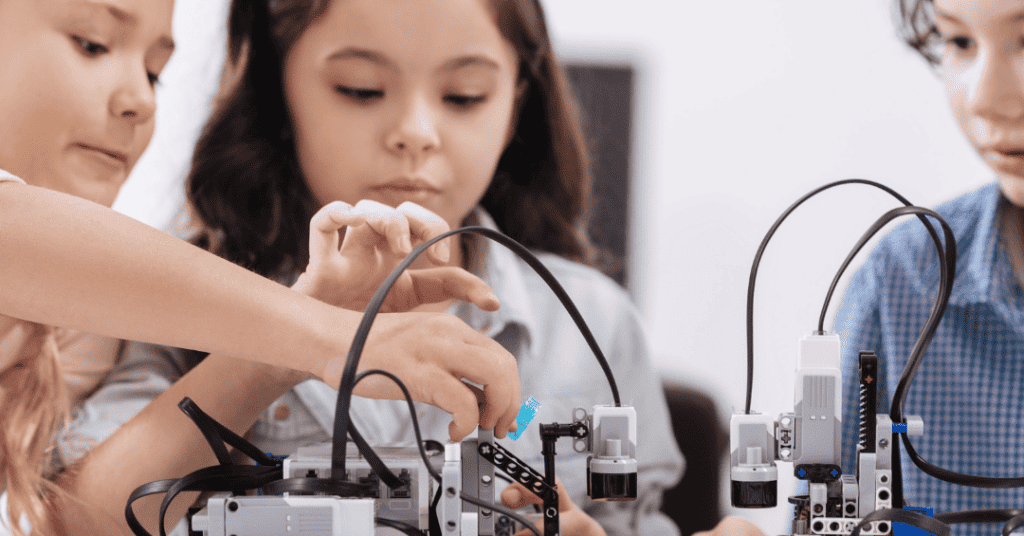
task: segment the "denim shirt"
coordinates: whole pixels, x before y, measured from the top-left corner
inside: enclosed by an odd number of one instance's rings
[[[1007,207],[994,183],[940,206],[936,211],[952,226],[957,242],[957,270],[949,305],[909,389],[904,414],[922,416],[925,427],[924,436],[910,439],[924,460],[959,473],[1006,477],[1024,474],[1024,293],[1014,274],[1000,230],[1000,212]],[[874,350],[880,358],[878,412],[887,414],[894,389],[938,293],[939,274],[936,250],[923,225],[916,220],[905,223],[883,239],[862,268],[852,278],[835,321],[835,330],[841,335],[844,379],[844,471],[853,472],[858,420],[857,358],[860,350]],[[904,453],[901,460],[906,504],[934,509],[934,513],[989,508],[1019,508],[1024,502],[1024,490],[984,490],[949,484],[922,473]],[[996,534],[1001,525],[970,524],[952,526],[954,535]]]
[[[541,259],[572,298],[586,320],[614,372],[622,402],[633,406],[637,413],[638,500],[631,502],[592,502],[586,496],[586,454],[576,454],[568,438],[557,443],[556,472],[575,502],[599,522],[609,535],[677,535],[679,529],[660,511],[662,490],[672,487],[682,475],[683,460],[674,439],[662,387],[650,359],[649,344],[638,314],[622,288],[596,270],[551,254],[540,254]],[[571,422],[573,408],[613,403],[610,388],[601,367],[561,303],[528,265],[503,246],[472,235],[472,271],[489,284],[501,301],[501,308],[492,314],[462,303],[449,310],[505,347],[517,359],[523,399],[533,396],[540,404],[532,423],[518,440],[507,438],[498,442],[543,474],[544,467],[537,423]],[[58,442],[57,452],[63,463],[71,463],[115,431],[187,371],[188,359],[183,350],[140,343],[129,343],[124,359],[103,385],[75,414],[71,425]],[[264,451],[289,455],[301,446],[330,442],[337,391],[315,379],[300,384],[273,403],[251,428],[249,438]],[[380,445],[415,445],[406,401],[376,400],[352,397],[352,422],[369,442]],[[418,418],[424,438],[447,442],[450,415],[435,407],[417,403]],[[489,215],[479,208],[473,215],[480,224],[496,229]]]

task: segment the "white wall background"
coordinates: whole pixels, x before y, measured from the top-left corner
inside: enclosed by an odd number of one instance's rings
[[[631,265],[633,295],[648,323],[658,366],[667,375],[707,387],[726,408],[742,407],[745,382],[745,299],[750,262],[764,234],[776,217],[800,196],[821,184],[846,177],[870,178],[889,185],[917,204],[932,206],[989,180],[984,166],[961,137],[945,105],[941,83],[920,58],[897,42],[891,22],[889,0],[826,2],[818,0],[732,0],[727,2],[684,0],[546,0],[545,5],[557,47],[567,58],[632,63],[638,70]],[[762,262],[756,296],[754,409],[771,415],[792,409],[796,339],[814,329],[824,294],[840,261],[870,222],[896,204],[881,192],[863,186],[848,186],[819,196],[794,214],[778,232]],[[157,227],[167,226],[177,209],[192,144],[202,124],[223,56],[225,0],[177,0],[175,30],[179,49],[163,77],[156,138],[114,207]],[[782,506],[774,511],[739,513],[758,522],[769,534],[783,531],[790,509]]]

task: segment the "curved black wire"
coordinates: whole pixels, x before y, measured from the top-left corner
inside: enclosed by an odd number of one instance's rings
[[[893,423],[905,423],[904,408],[909,388],[942,319],[950,297],[955,277],[957,252],[955,238],[951,227],[935,211],[913,206],[894,209],[883,216],[867,231],[844,262],[829,291],[829,298],[841,274],[868,240],[891,220],[907,214],[915,214],[921,217],[933,217],[940,222],[944,235],[945,251],[938,245],[940,257],[940,286],[933,307],[917,341],[911,351],[906,365],[894,390],[890,410],[890,417]],[[925,473],[942,481],[975,488],[998,489],[1024,487],[1024,476],[1010,477],[990,477],[960,473],[943,468],[924,460],[916,450],[907,434],[901,433],[902,442],[911,461]],[[894,474],[894,495],[894,501],[897,505],[902,497],[902,475]]]
[[[218,465],[204,468],[178,479],[168,479],[147,483],[135,489],[129,497],[126,506],[126,521],[133,533],[139,536],[151,536],[135,517],[132,505],[135,501],[145,496],[161,493],[165,494],[158,517],[160,536],[166,536],[165,521],[166,511],[173,499],[182,491],[231,491],[237,489],[252,489],[260,487],[267,483],[281,478],[281,466],[273,467],[242,465]]]
[[[361,373],[356,379],[354,384],[358,384],[363,379],[372,375],[382,375],[389,378],[396,383],[401,390],[409,407],[412,423],[417,445],[421,457],[427,470],[436,481],[441,482],[442,478],[440,474],[435,470],[430,461],[425,449],[425,443],[422,439],[421,432],[413,400],[407,388],[401,380],[393,374],[387,371],[377,369],[373,369]]]
[[[893,423],[905,423],[904,406],[909,387],[924,357],[925,352],[938,328],[948,302],[955,277],[956,255],[955,239],[948,224],[934,213],[929,211],[928,216],[936,217],[942,225],[946,246],[945,257],[940,264],[940,288],[931,312],[912,350],[894,391],[890,411],[890,417]],[[942,468],[927,461],[917,452],[907,434],[901,433],[902,441],[911,461],[925,473],[942,481],[970,487],[990,489],[1000,489],[1024,487],[1024,476],[1010,477],[991,477],[961,473]],[[892,210],[887,215],[902,210],[910,211],[910,207]]]
[[[947,306],[955,275],[956,247],[955,238],[951,230],[942,218],[938,214],[931,210],[908,205],[888,212],[881,217],[869,228],[855,245],[838,270],[830,285],[819,316],[818,331],[824,333],[824,323],[828,306],[842,276],[855,257],[873,236],[887,224],[895,218],[909,214],[915,214],[927,224],[930,230],[940,263],[940,296],[942,296],[944,285],[946,298],[936,301],[933,305],[932,315],[936,309],[940,309],[939,319]],[[934,217],[939,221],[944,231],[945,246],[940,240],[927,220],[926,216]]]
[[[823,332],[823,322],[830,299],[843,273],[863,247],[886,225],[898,217],[913,214],[921,218],[932,217],[938,220],[943,230],[945,245],[936,238],[935,245],[939,257],[940,277],[940,286],[928,320],[923,328],[915,345],[895,391],[890,416],[894,423],[904,423],[902,411],[906,393],[926,350],[932,339],[945,311],[955,278],[956,252],[955,237],[949,224],[932,210],[914,206],[906,206],[890,210],[872,224],[852,249],[838,270],[827,293],[819,321],[819,332]],[[903,505],[902,470],[897,452],[892,464],[893,480],[893,505],[900,509]],[[896,443],[895,433],[892,440]]]
[[[270,495],[301,492],[327,493],[342,496],[364,496],[369,489],[365,485],[334,479],[302,478],[284,479],[281,466],[252,466],[232,464],[229,457],[224,457],[221,465],[204,468],[178,479],[169,479],[148,483],[134,490],[126,505],[126,521],[133,532],[138,536],[150,536],[135,516],[132,506],[135,501],[145,496],[160,493],[165,494],[160,510],[158,521],[161,536],[166,536],[165,523],[166,510],[175,497],[182,491],[232,491],[261,488]],[[224,438],[228,438],[228,442],[248,454],[252,452],[257,462],[268,465],[276,462],[206,414],[187,396],[178,406],[195,421],[216,453],[218,445],[225,455]],[[412,423],[420,455],[428,472],[440,483],[441,477],[433,467],[426,452],[412,398],[406,386],[392,373],[381,370],[370,370],[362,373],[356,378],[354,384],[371,375],[383,375],[395,382],[402,392],[409,406]]]
[[[386,526],[392,528],[409,536],[423,536],[424,532],[416,527],[399,521],[380,517],[375,517],[374,521],[378,525]]]
[[[1001,532],[1002,536],[1008,536],[1014,531],[1024,526],[1024,509],[988,509],[981,510],[960,511],[936,514],[935,518],[949,525],[968,523],[1005,523]]]
[[[1002,530],[1002,536],[1010,536],[1015,530],[1024,526],[1024,514],[1014,516],[1014,517],[1007,521]]]
[[[988,509],[986,510],[980,510],[958,511],[935,514],[934,518],[950,525],[970,523],[1004,523],[1012,519],[1017,516],[1024,514],[1024,509]]]
[[[366,307],[361,323],[358,327],[348,354],[338,391],[332,449],[332,478],[342,478],[345,473],[345,463],[349,423],[349,412],[355,375],[360,357],[374,319],[390,289],[401,275],[423,251],[435,243],[452,235],[467,233],[479,234],[503,245],[521,257],[549,286],[569,313],[595,355],[605,374],[611,388],[615,406],[621,405],[618,389],[612,371],[592,334],[572,300],[547,268],[526,248],[514,240],[497,231],[482,227],[463,227],[439,235],[415,248],[392,272],[380,286]]]
[[[755,255],[752,265],[748,284],[747,301],[746,333],[747,343],[747,384],[746,388],[745,413],[749,414],[751,410],[752,390],[754,366],[753,322],[753,307],[756,276],[760,262],[768,243],[783,221],[798,207],[810,198],[828,189],[845,184],[864,184],[878,188],[888,193],[907,206],[913,206],[908,200],[890,188],[879,183],[865,179],[852,178],[833,182],[818,188],[803,196],[783,212],[770,228],[763,239]],[[922,216],[921,218],[935,242],[939,242],[938,236],[929,222]]]
[[[952,229],[944,219],[931,209],[914,206],[906,206],[890,210],[877,220],[861,237],[842,264],[834,279],[823,308],[822,317],[836,284],[857,253],[886,225],[896,218],[912,214],[921,217],[933,217],[941,224],[945,241],[945,249],[939,244],[938,250],[940,257],[940,287],[929,317],[914,347],[894,392],[890,416],[894,423],[904,423],[903,408],[907,391],[928,346],[947,307],[955,276],[956,256],[956,243]]]

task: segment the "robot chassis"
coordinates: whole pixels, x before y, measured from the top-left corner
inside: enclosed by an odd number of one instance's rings
[[[445,445],[442,461],[440,454],[431,458],[432,466],[440,465],[441,484],[432,478],[417,448],[379,447],[375,449],[387,466],[398,475],[404,486],[389,488],[381,482],[367,461],[350,444],[346,465],[349,481],[375,485],[378,491],[373,497],[349,498],[322,495],[238,496],[222,492],[207,499],[206,506],[190,517],[192,534],[206,536],[330,535],[335,536],[365,536],[377,534],[428,534],[430,502],[440,485],[442,493],[436,510],[442,536],[509,536],[516,531],[515,522],[508,516],[485,506],[495,504],[495,468],[537,494],[543,501],[544,536],[559,536],[558,495],[555,486],[555,444],[560,437],[572,437],[576,452],[589,453],[587,471],[588,495],[595,500],[635,500],[637,485],[636,440],[636,415],[633,407],[596,406],[591,415],[581,408],[574,409],[572,424],[540,424],[546,473],[542,475],[494,441],[492,431],[478,430],[476,437]],[[331,474],[331,448],[329,444],[301,449],[282,463],[285,478],[315,477],[326,478]],[[376,522],[382,518],[403,524],[404,530]],[[463,499],[467,495],[482,505]]]
[[[777,461],[792,462],[796,478],[808,481],[808,495],[789,498],[795,507],[791,535],[848,535],[864,516],[879,509],[892,507],[892,461],[897,452],[893,443],[894,433],[905,432],[912,436],[922,435],[924,427],[920,417],[908,417],[908,423],[894,425],[887,414],[876,414],[878,359],[872,352],[861,352],[859,358],[860,406],[860,434],[857,450],[856,475],[842,474],[840,463],[841,450],[842,380],[839,361],[840,341],[838,335],[816,334],[802,337],[799,345],[794,411],[780,415],[777,420],[762,414],[733,414],[730,426],[730,463],[732,504],[737,507],[748,508],[774,507],[777,503]],[[877,536],[893,534],[893,527],[890,521],[873,521],[860,534]]]

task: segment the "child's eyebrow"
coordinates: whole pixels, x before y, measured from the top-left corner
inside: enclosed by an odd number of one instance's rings
[[[327,59],[328,62],[354,58],[359,59],[363,59],[385,66],[390,65],[391,62],[382,53],[367,49],[352,47],[347,47],[331,54]]]
[[[953,23],[964,24],[959,18],[952,14],[935,7],[934,9],[935,17],[939,19],[943,19]],[[1017,22],[1024,21],[1024,10],[1020,10],[1007,17],[1007,22]]]
[[[446,71],[453,71],[470,66],[480,66],[489,68],[493,70],[500,70],[500,65],[495,60],[483,55],[470,55],[452,59],[445,63],[439,70]]]
[[[138,17],[134,14],[124,10],[112,4],[99,1],[87,1],[86,4],[93,10],[105,10],[121,25],[133,27],[138,24]],[[175,44],[172,38],[168,36],[161,36],[157,42],[158,46],[172,52],[175,48]]]

